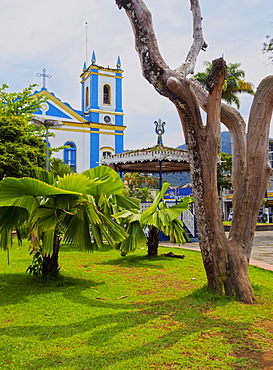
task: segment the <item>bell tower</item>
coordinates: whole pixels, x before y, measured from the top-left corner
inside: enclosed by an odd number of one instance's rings
[[[123,119],[124,117],[122,103],[122,87],[123,71],[121,65],[120,57],[117,58],[116,68],[104,67],[98,65],[94,50],[91,59],[91,63],[88,67],[85,62],[83,67],[83,71],[80,76],[82,85],[81,94],[81,106],[83,117],[91,124],[90,145],[92,155],[90,155],[90,168],[94,167],[98,165],[102,147],[112,148],[113,153],[118,153],[123,152],[123,133],[124,129],[118,129],[124,124]],[[113,125],[118,127],[113,134]],[[111,134],[107,132],[111,124]]]

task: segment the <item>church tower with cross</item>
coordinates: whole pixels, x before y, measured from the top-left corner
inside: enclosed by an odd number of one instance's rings
[[[46,103],[43,103],[36,115],[43,117],[44,120],[61,121],[63,124],[62,128],[54,129],[53,124],[50,129],[56,136],[49,138],[49,145],[53,147],[66,146],[66,148],[54,154],[54,157],[61,159],[79,173],[87,169],[95,167],[99,164],[102,157],[117,153],[123,152],[124,148],[124,116],[122,104],[122,88],[123,72],[121,65],[120,57],[117,58],[116,68],[98,66],[95,54],[93,51],[90,65],[84,62],[83,69],[80,76],[81,90],[81,110],[74,109],[67,103],[57,98],[53,92],[49,92],[46,87],[45,79],[50,77],[43,68],[43,74],[36,74],[40,77],[43,77],[43,88],[33,94],[42,95],[47,99]]]

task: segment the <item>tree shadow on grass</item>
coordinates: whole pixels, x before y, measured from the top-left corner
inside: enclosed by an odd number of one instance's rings
[[[104,244],[102,249],[95,249],[92,251],[81,250],[80,248],[75,248],[77,247],[67,244],[61,243],[61,248],[60,250],[62,253],[67,252],[74,252],[91,253],[96,253],[101,252],[101,253],[115,250],[115,248],[110,248],[108,244]]]
[[[125,257],[120,257],[115,259],[111,259],[106,261],[97,263],[97,264],[104,265],[110,265],[126,267],[131,268],[143,268],[160,269],[165,268],[163,264],[156,263],[160,261],[162,262],[167,259],[166,258],[161,256],[153,257],[148,257],[147,255],[143,256],[132,255],[128,255]]]
[[[60,343],[69,337],[81,338],[81,351],[73,350],[73,343],[71,346],[69,355],[64,353],[61,348],[53,354],[44,355],[39,358],[34,359],[25,364],[26,368],[31,367],[36,369],[49,368],[56,369],[69,366],[79,369],[101,369],[121,363],[133,359],[146,361],[148,357],[153,355],[164,356],[164,352],[174,346],[183,347],[183,341],[195,341],[205,345],[212,335],[218,335],[230,341],[235,339],[238,332],[238,341],[243,343],[247,336],[247,331],[251,329],[251,324],[241,321],[237,318],[229,319],[205,314],[218,307],[226,305],[230,302],[230,298],[216,296],[207,292],[207,287],[203,287],[186,296],[178,299],[158,300],[148,303],[143,302],[122,304],[118,302],[99,302],[80,295],[76,296],[64,291],[67,299],[71,298],[72,303],[82,304],[90,307],[90,316],[83,319],[79,317],[78,321],[67,325],[48,325],[20,326],[2,330],[2,334],[12,337],[22,337],[28,340],[34,335],[47,346],[49,341],[58,339]],[[198,354],[186,351],[180,355],[196,362],[196,368],[198,368]],[[101,314],[97,311],[93,314],[92,307],[111,310]],[[208,354],[212,351],[208,347]],[[126,311],[120,309],[126,307]]]
[[[64,294],[67,290],[74,289],[79,291],[79,295],[83,291],[92,287],[97,287],[102,284],[104,284],[104,281],[98,277],[98,280],[83,279],[60,275],[56,278],[52,279],[46,279],[41,276],[35,277],[29,275],[25,273],[19,273],[17,274],[0,274],[0,307],[7,305],[20,303],[28,300],[28,296],[39,295],[46,295],[55,292],[60,292]]]

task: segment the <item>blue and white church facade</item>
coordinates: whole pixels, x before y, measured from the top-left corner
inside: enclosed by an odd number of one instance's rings
[[[72,167],[77,173],[99,165],[101,157],[109,155],[123,152],[124,148],[124,116],[122,104],[122,87],[123,71],[121,68],[120,58],[118,56],[116,68],[104,67],[97,65],[95,53],[93,52],[90,66],[88,66],[84,63],[83,70],[80,76],[81,80],[81,110],[75,110],[68,103],[64,103],[51,92],[49,92],[44,86],[40,91],[36,91],[34,94],[45,96],[47,100],[41,107],[36,115],[42,117],[47,120],[60,121],[64,124],[60,129],[49,128],[55,134],[55,138],[49,137],[49,145],[52,147],[67,146],[68,147],[54,154],[54,158],[59,158]]]

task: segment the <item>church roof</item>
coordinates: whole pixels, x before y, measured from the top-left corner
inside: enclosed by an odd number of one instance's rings
[[[45,88],[43,88],[39,91],[35,91],[33,95],[40,95],[44,96],[47,100],[36,113],[38,115],[46,115],[46,118],[51,119],[59,119],[66,122],[83,123],[87,122],[85,118],[82,115],[82,111],[73,109],[70,104],[61,101],[61,99],[57,98],[54,93],[50,92]]]

